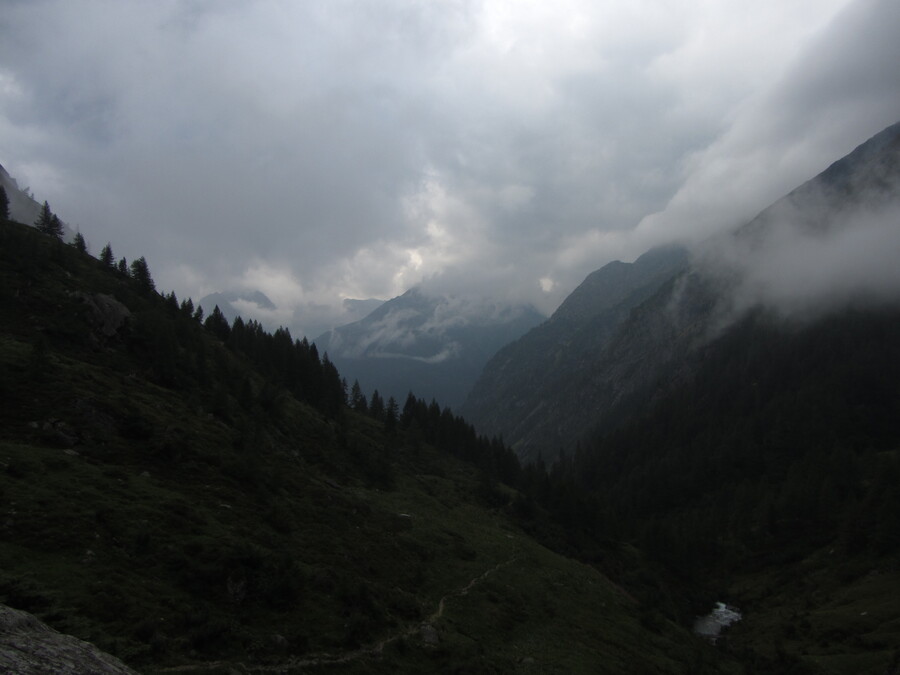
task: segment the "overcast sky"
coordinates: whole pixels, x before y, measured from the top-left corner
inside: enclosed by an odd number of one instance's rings
[[[390,298],[425,280],[428,288],[527,300],[548,313],[591,271],[614,259],[631,260],[653,244],[684,236],[700,237],[746,219],[900,117],[900,3],[895,0],[558,0],[554,3],[522,0],[0,0],[0,164],[71,225],[79,225],[95,254],[109,240],[117,256],[146,256],[159,288],[196,299],[213,291],[260,289],[280,307],[274,320],[299,326],[318,323],[346,298]]]

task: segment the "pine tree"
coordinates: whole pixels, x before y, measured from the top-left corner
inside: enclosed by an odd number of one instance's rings
[[[205,328],[223,341],[227,341],[231,330],[227,320],[217,304],[211,313],[206,319],[204,323]]]
[[[345,384],[342,380],[337,369],[329,359],[326,351],[321,360],[320,392],[318,402],[313,402],[317,407],[328,415],[335,416],[347,403],[347,394]]]
[[[8,221],[10,217],[9,208],[9,201],[8,196],[4,187],[0,185],[0,221],[4,222]]]
[[[350,395],[350,407],[354,410],[361,413],[366,413],[368,410],[368,402],[360,387],[358,380],[355,380],[351,388]]]
[[[57,215],[53,214],[51,218],[51,229],[49,234],[59,240],[62,240],[64,232],[63,226],[61,221]]]
[[[420,407],[419,401],[416,398],[412,391],[409,391],[407,397],[401,416],[401,424],[404,428],[409,427],[412,422],[417,418]],[[421,406],[424,407],[424,401]]]
[[[125,257],[123,256],[119,261],[117,265],[117,269],[121,274],[128,275],[128,265]]]
[[[174,291],[170,291],[168,294],[164,295],[164,297],[167,308],[172,315],[177,314],[179,310],[179,304],[176,295]]]
[[[52,216],[52,212],[47,201],[45,199],[38,217],[34,224],[39,230],[46,233],[51,226]]]
[[[382,421],[384,416],[384,401],[377,389],[372,392],[369,408],[369,412],[370,416],[377,420]]]
[[[80,232],[76,232],[73,242],[74,247],[81,253],[87,253],[87,245],[85,240],[83,236]]]
[[[393,396],[390,396],[386,405],[385,412],[385,428],[388,433],[392,433],[396,430],[399,414],[399,407]]]
[[[131,276],[138,284],[143,292],[148,293],[155,291],[155,285],[150,274],[149,267],[144,257],[142,256],[131,262],[130,272]]]
[[[111,248],[111,244],[108,242],[101,252],[100,257],[100,261],[106,266],[112,268],[114,265],[114,255]]]
[[[61,222],[57,216],[53,214],[46,199],[43,204],[39,215],[34,224],[37,229],[43,233],[61,240],[63,231]]]

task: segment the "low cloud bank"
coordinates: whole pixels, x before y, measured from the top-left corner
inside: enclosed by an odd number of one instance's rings
[[[786,201],[732,236],[718,237],[701,252],[698,265],[731,288],[721,309],[727,320],[739,317],[753,307],[764,306],[784,318],[807,320],[850,307],[900,305],[900,188],[898,184],[893,192],[872,194],[835,209],[830,199],[823,199],[819,209],[799,208]]]

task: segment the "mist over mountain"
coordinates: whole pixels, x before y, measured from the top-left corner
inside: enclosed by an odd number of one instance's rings
[[[371,392],[376,388],[385,399],[392,395],[401,405],[410,391],[427,400],[436,399],[441,405],[456,407],[462,402],[487,360],[503,345],[516,338],[535,325],[543,318],[534,308],[526,305],[511,305],[485,299],[431,294],[421,288],[415,288],[383,304],[363,319],[322,334],[314,340],[320,352],[326,352],[349,381],[358,380],[363,390]]]
[[[776,311],[784,318],[811,318],[852,305],[895,304],[900,298],[900,192],[900,123],[890,126],[829,167],[826,171],[785,196],[734,233],[715,237],[698,249],[694,267],[726,285],[729,289],[718,302],[722,322],[760,304]]]
[[[900,252],[900,125],[892,125],[733,232],[706,241],[692,253],[689,265],[675,264],[660,269],[652,284],[623,303],[621,289],[639,290],[619,283],[616,273],[623,264],[611,264],[594,273],[568,298],[550,320],[500,352],[486,367],[463,409],[480,431],[503,436],[524,460],[534,461],[540,453],[548,462],[592,429],[611,425],[690,376],[692,354],[754,308],[761,307],[794,321],[854,306],[897,304],[900,293],[900,275],[896,261]],[[573,312],[573,308],[616,306],[615,313]],[[632,264],[635,272],[645,266],[642,258]],[[603,278],[616,283],[597,284]]]

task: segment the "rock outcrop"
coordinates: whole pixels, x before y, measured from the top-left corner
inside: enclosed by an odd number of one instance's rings
[[[112,296],[100,293],[90,294],[78,291],[74,295],[88,305],[92,322],[97,332],[104,338],[110,338],[116,335],[131,316],[130,310],[122,303]]]
[[[22,675],[46,675],[50,673],[57,675],[136,675],[136,671],[129,668],[116,658],[101,651],[91,644],[56,631],[26,612],[0,605],[0,672]]]

